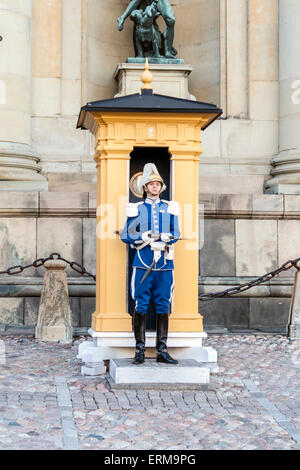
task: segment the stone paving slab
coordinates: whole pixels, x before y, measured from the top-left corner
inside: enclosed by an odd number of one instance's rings
[[[206,345],[214,347],[218,353],[219,372],[211,375],[212,390],[144,390],[140,389],[124,390],[110,390],[106,384],[106,377],[85,377],[80,374],[81,362],[76,358],[79,344],[84,338],[77,338],[72,345],[66,345],[40,342],[31,337],[2,336],[0,364],[0,449],[41,449],[57,450],[61,449],[150,450],[238,450],[285,450],[300,449],[300,341],[290,341],[286,336],[256,335],[211,335],[206,341]]]

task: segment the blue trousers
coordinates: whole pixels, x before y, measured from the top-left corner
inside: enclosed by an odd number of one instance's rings
[[[174,287],[174,278],[172,270],[151,271],[145,280],[141,284],[141,280],[147,270],[135,267],[133,269],[131,280],[131,295],[135,302],[135,309],[140,313],[146,314],[148,309],[149,304],[152,294],[157,314],[164,314],[169,313],[169,306],[172,298]]]

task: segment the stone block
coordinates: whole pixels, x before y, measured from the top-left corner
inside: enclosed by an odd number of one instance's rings
[[[40,301],[40,297],[25,297],[24,300],[24,324],[28,326],[36,326],[38,318],[38,313]]]
[[[272,81],[252,80],[249,85],[250,89],[249,98],[249,110],[251,119],[256,120],[278,120],[279,102],[279,85],[277,81]]]
[[[33,76],[32,83],[32,108],[33,116],[56,116],[60,114],[61,108],[61,80],[58,78],[39,78],[41,77],[35,78]]]
[[[249,5],[249,22],[254,23],[274,24],[278,23],[278,0],[250,0]]]
[[[286,217],[295,216],[300,217],[300,196],[298,195],[284,195],[284,216]]]
[[[110,375],[115,384],[138,384],[136,383],[151,384],[163,383],[174,384],[179,383],[204,384],[209,383],[209,369],[196,361],[189,359],[182,360],[176,365],[158,363],[154,360],[149,359],[137,367],[132,364],[132,360],[128,359],[112,359],[110,362]]]
[[[96,273],[96,229],[97,223],[96,219],[92,218],[83,219],[83,264],[86,269],[92,274]]]
[[[278,262],[280,266],[290,259],[295,259],[300,257],[299,235],[300,233],[300,220],[284,220],[278,220]],[[289,277],[294,276],[295,268],[290,269],[290,270],[282,272],[279,276],[285,277]]]
[[[283,216],[283,195],[258,194],[253,194],[253,217],[258,216],[262,213],[264,218],[268,218],[281,217]]]
[[[278,25],[276,24],[250,23],[249,28],[250,42],[249,47],[250,69],[249,67],[250,81],[252,80],[273,81],[278,80]]]
[[[9,192],[1,192],[0,203],[0,211],[1,217],[3,217],[14,214],[20,214],[24,215],[33,216],[38,214],[38,206],[39,196],[38,192],[15,192],[11,191]]]
[[[47,215],[56,216],[62,215],[65,216],[71,215],[84,216],[88,215],[88,192],[63,192],[44,192],[40,194],[40,215],[43,216]]]
[[[229,119],[221,121],[222,157],[235,157],[239,158],[244,157],[248,157],[252,159],[255,157],[261,158],[262,156],[266,157],[270,156],[271,157],[278,153],[278,121],[252,121],[244,119]]]
[[[61,82],[61,109],[62,115],[71,116],[78,116],[78,113],[81,107],[81,80],[62,79]]]
[[[236,220],[236,276],[260,276],[277,268],[277,220]]]
[[[217,196],[217,214],[222,215],[241,215],[250,216],[252,212],[252,198],[250,194],[221,194]]]
[[[170,65],[166,64],[151,64],[151,71],[153,75],[153,82],[152,84],[154,93],[156,93],[186,99],[196,99],[188,92],[188,75],[191,73],[192,67],[188,65],[180,64],[174,64]],[[144,68],[144,64],[122,63],[117,66],[115,73],[115,77],[118,82],[118,97],[139,92],[141,87],[141,75]]]
[[[204,244],[199,253],[200,261],[200,276],[235,276],[235,227],[234,220],[212,219],[206,219],[204,222]]]
[[[204,157],[200,160],[199,167],[199,171],[201,175],[208,175],[210,178],[213,174],[213,176],[226,175],[226,176],[230,174],[230,159],[228,158],[212,157],[208,157],[202,156]],[[211,190],[208,191],[211,192]]]
[[[79,161],[81,157],[86,152],[85,143],[85,133],[76,129],[77,117],[75,116],[53,117],[40,117],[36,116],[31,119],[32,131],[32,144],[39,154],[43,155],[43,161],[47,160],[47,162],[67,162],[71,163]]]
[[[199,182],[199,186],[200,196],[204,193],[221,194],[262,194],[264,181],[264,176],[260,175],[231,175],[233,174],[227,175],[216,174],[212,175],[202,175],[200,170]],[[250,209],[250,204],[248,201],[247,205]]]
[[[97,205],[97,192],[93,191],[94,192],[89,192],[89,217],[96,217]]]
[[[196,1],[190,2],[190,7],[187,7],[186,2],[179,2],[178,6],[174,10],[175,16],[177,20],[176,25],[176,35],[179,44],[187,45],[199,43],[200,42],[199,38],[202,38],[204,42],[208,42],[214,39],[217,33],[219,9],[219,2],[215,0],[203,0],[200,2]]]
[[[69,297],[70,308],[71,314],[71,318],[72,326],[75,327],[81,326],[80,321],[80,317],[81,317],[80,313],[81,307],[81,299],[78,297]]]
[[[219,52],[219,39],[215,39],[205,44],[192,44],[184,46],[180,46],[178,49],[178,56],[184,58],[185,64],[193,64],[193,72],[191,75],[189,82],[189,91],[198,101],[209,102],[220,105],[219,83],[216,74],[219,74],[219,65],[217,56]],[[197,78],[201,75],[201,81]]]
[[[221,133],[220,134],[221,121],[216,120],[213,125],[209,126],[202,135],[202,140],[201,147],[203,152],[200,158],[200,161],[207,157],[213,157],[221,155],[220,141],[220,137]]]
[[[216,196],[217,195],[208,193],[206,194],[200,193],[199,195],[198,202],[199,200],[199,205],[204,205],[204,211],[205,215],[212,214],[214,214],[216,211]],[[202,208],[200,208],[201,213],[202,215]]]
[[[249,298],[249,326],[252,330],[258,328],[271,330],[281,328],[283,329],[287,327],[289,314],[290,300],[289,298]]]
[[[50,173],[44,173],[47,177],[48,182],[49,186],[49,191],[54,192],[83,192],[96,191],[96,178],[97,180],[96,172],[92,173],[84,173],[86,174],[78,173],[62,173],[52,172]]]
[[[82,18],[83,14],[81,0],[63,0],[62,5],[63,22],[62,41],[63,54],[62,57],[62,77],[69,79],[81,79],[82,53]]]
[[[3,218],[0,219],[0,265],[3,270],[9,267],[19,265],[27,265],[33,262],[36,258],[36,219],[32,218]],[[18,275],[26,276],[36,275],[36,271],[34,268],[30,268]]]
[[[245,329],[249,328],[249,300],[246,298],[230,297],[232,298],[222,298],[206,302],[199,302],[199,312],[203,317],[204,331],[206,327],[217,327],[233,329]]]
[[[33,2],[33,37],[32,68],[34,77],[57,77],[61,75],[62,45],[61,37],[62,27],[62,17],[61,0],[53,0],[50,2],[47,0],[40,0],[37,2]]]
[[[22,298],[0,298],[0,324],[10,325],[14,325],[19,326],[24,324],[23,320],[23,316],[24,302]]]
[[[80,326],[83,327],[91,327],[92,321],[92,315],[95,311],[95,304],[96,300],[95,297],[83,297],[80,299],[81,303],[81,307]]]
[[[37,249],[38,257],[48,257],[52,252],[60,253],[62,257],[70,261],[74,261],[82,265],[82,219],[76,218],[54,218],[42,218],[38,219],[37,228]],[[81,275],[69,267],[66,270],[67,275],[72,277]],[[44,275],[44,269],[39,267],[38,271],[39,275]]]

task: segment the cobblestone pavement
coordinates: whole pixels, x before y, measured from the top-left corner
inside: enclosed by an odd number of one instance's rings
[[[0,342],[0,449],[90,449],[123,450],[144,449],[150,450],[245,449],[300,449],[300,343],[278,335],[211,335],[205,342],[205,346],[213,346],[218,352],[219,373],[211,375],[211,382],[215,387],[215,391],[200,392],[190,391],[110,391],[106,388],[104,377],[83,377],[80,373],[81,362],[76,358],[79,343],[85,338],[77,338],[72,345],[53,344],[40,342],[30,337],[14,337],[2,336]]]

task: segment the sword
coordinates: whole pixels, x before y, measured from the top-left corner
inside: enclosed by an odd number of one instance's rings
[[[153,269],[155,264],[155,259],[154,259],[147,271],[145,273],[143,277],[140,282],[140,285],[146,279]],[[152,237],[154,240],[160,239],[159,238],[161,234],[149,234],[150,242]],[[171,236],[169,241],[174,240],[186,240],[188,239]],[[120,235],[121,233],[121,231],[117,230],[114,231],[115,234]]]
[[[152,270],[155,264],[155,258],[147,271],[146,271],[143,277],[140,282],[140,284],[146,279]]]
[[[156,262],[154,257],[153,261],[148,269],[145,273],[143,277],[140,282],[140,285],[146,279],[153,269],[154,266]],[[155,238],[159,238],[160,236],[160,234],[150,234],[150,237]],[[170,241],[176,239],[176,237],[172,236],[170,237]]]

